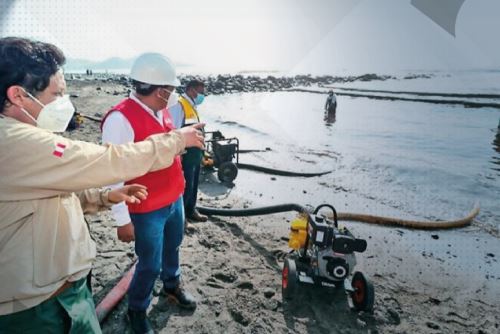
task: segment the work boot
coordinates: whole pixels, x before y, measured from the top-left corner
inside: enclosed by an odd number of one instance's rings
[[[200,214],[198,210],[195,209],[192,214],[191,214],[186,217],[190,220],[197,222],[206,222],[208,219],[209,218],[205,215]]]
[[[150,322],[148,318],[147,319],[146,311],[134,311],[129,309],[128,312],[128,316],[130,324],[131,327],[134,334],[154,334],[154,332]]]
[[[183,288],[180,283],[176,288],[172,288],[168,289],[164,288],[162,290],[162,294],[165,295],[170,303],[178,305],[178,306],[186,309],[193,310],[196,308],[196,301],[194,297],[188,292]]]

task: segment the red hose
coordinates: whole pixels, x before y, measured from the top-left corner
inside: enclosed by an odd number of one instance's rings
[[[122,299],[125,295],[127,291],[135,271],[136,264],[134,264],[129,270],[104,298],[101,302],[97,305],[96,310],[97,317],[100,323],[102,322],[113,309]]]

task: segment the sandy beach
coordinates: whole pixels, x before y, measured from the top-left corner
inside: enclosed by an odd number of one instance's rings
[[[156,331],[164,333],[498,333],[500,324],[500,246],[498,229],[475,223],[460,231],[451,230],[423,231],[345,222],[354,234],[369,241],[367,252],[357,255],[358,267],[373,281],[375,288],[375,304],[373,313],[351,311],[345,292],[305,288],[293,302],[283,302],[281,294],[281,271],[284,257],[289,251],[286,240],[290,222],[295,216],[294,212],[264,216],[235,218],[231,217],[211,217],[207,223],[188,223],[182,247],[183,282],[199,301],[195,312],[185,311],[171,305],[161,296],[155,296],[149,314]],[[204,170],[200,178],[199,205],[224,208],[240,208],[258,206],[264,201],[274,204],[280,203],[279,193],[296,192],[298,201],[322,203],[331,199],[315,197],[306,185],[278,176],[274,177],[241,170],[235,182],[239,185],[234,191],[219,182],[213,172]],[[107,211],[87,218],[98,247],[98,254],[93,271],[93,291],[97,304],[131,266],[135,258],[132,244],[126,244],[117,240],[111,213]],[[68,90],[79,112],[98,118],[128,94],[127,81],[118,79],[103,79],[68,80]],[[332,184],[324,184],[325,189],[339,200],[339,211],[366,210],[399,217],[405,210],[371,199],[363,198],[360,194]],[[102,324],[103,333],[123,333],[127,327],[125,299]],[[99,143],[100,138],[99,123],[86,119],[80,128],[66,135],[72,138]],[[223,99],[234,91],[244,91],[244,88],[220,89],[216,94]],[[316,169],[321,169],[322,154],[315,152]],[[449,213],[457,218],[471,208],[464,208],[463,212]],[[290,86],[307,86],[303,81]],[[421,219],[429,215],[414,214]],[[159,280],[156,291],[161,289]]]

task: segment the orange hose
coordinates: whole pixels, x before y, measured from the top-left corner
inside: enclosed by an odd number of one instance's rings
[[[416,229],[425,229],[429,230],[440,229],[446,229],[463,227],[469,225],[479,213],[480,209],[478,205],[476,205],[467,216],[456,220],[442,221],[428,221],[408,220],[397,218],[379,216],[344,212],[338,212],[338,221],[358,221],[373,224],[399,226]]]
[[[104,298],[101,302],[97,305],[96,310],[97,317],[100,323],[102,322],[118,303],[122,300],[125,295],[127,291],[135,271],[136,263],[129,269],[129,270]]]

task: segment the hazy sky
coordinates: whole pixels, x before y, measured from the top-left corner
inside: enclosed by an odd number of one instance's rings
[[[409,0],[193,0],[186,1],[173,0],[0,0],[0,36],[26,36],[52,42],[62,48],[68,57],[101,60],[115,56],[125,58],[133,57],[145,51],[159,51],[178,62],[214,71],[225,70],[276,70],[309,73],[330,73],[368,71],[392,71],[418,69],[500,68],[500,45],[497,41],[500,30],[500,0],[466,0],[458,16],[456,27],[456,37],[452,36],[411,5]]]

